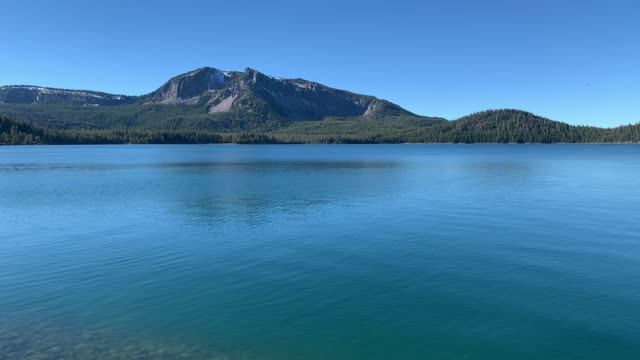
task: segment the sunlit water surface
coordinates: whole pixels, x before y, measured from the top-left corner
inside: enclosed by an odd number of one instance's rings
[[[74,146],[0,147],[0,359],[585,359],[640,359],[640,145],[376,145],[284,146],[176,145],[172,146]]]

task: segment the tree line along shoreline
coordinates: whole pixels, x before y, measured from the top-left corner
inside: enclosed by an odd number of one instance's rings
[[[63,129],[45,127],[0,114],[0,145],[58,145],[107,144],[360,144],[447,143],[451,144],[494,143],[616,143],[621,144],[640,143],[640,124],[622,126],[614,128],[601,128],[586,126],[575,126],[538,117],[532,114],[515,110],[494,110],[473,114],[454,121],[421,122],[413,118],[376,119],[372,120],[354,119],[332,119],[289,123],[277,128],[255,129],[231,128],[227,132],[184,129],[174,130],[127,128],[99,129]]]

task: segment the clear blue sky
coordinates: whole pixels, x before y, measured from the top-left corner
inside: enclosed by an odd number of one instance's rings
[[[242,70],[248,66],[273,76],[300,77],[335,87],[385,98],[419,114],[454,118],[489,108],[519,108],[568,123],[607,126],[640,122],[640,1],[543,0],[431,1],[303,1],[133,1],[3,0],[0,11],[0,85],[25,84],[87,89],[126,94],[140,94],[152,91],[172,76],[203,66],[210,66],[225,70]]]

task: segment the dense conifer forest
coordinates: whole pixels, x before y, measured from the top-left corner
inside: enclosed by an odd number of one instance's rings
[[[194,117],[171,118],[165,114],[160,116],[159,123],[183,122],[194,126],[145,126],[138,124],[127,125],[123,114],[114,113],[113,118],[118,120],[101,122],[102,128],[89,128],[82,126],[67,128],[53,128],[19,120],[0,114],[0,145],[37,144],[151,144],[244,143],[635,143],[640,142],[640,124],[623,126],[612,129],[583,126],[575,126],[543,118],[527,112],[515,110],[491,110],[477,113],[452,121],[437,118],[417,117],[332,118],[316,121],[289,121],[285,119],[245,119],[230,117],[220,120],[198,116]],[[72,117],[68,124],[88,124]],[[152,121],[145,114],[145,123]]]

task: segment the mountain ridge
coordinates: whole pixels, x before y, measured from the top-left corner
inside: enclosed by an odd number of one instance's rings
[[[27,85],[13,85],[0,87],[1,144],[126,143],[207,143],[211,142],[254,143],[515,143],[640,142],[640,124],[609,128],[575,126],[555,121],[522,110],[506,109],[482,111],[450,121],[443,118],[416,115],[386,100],[329,87],[319,83],[299,78],[289,79],[272,77],[250,68],[240,71],[225,71],[210,67],[204,67],[172,77],[152,92],[137,96],[111,94],[97,91],[60,89]]]
[[[320,120],[328,117],[369,116],[385,115],[412,116],[416,115],[391,102],[368,95],[358,94],[298,78],[292,79],[273,77],[247,67],[243,72],[221,70],[211,67],[204,67],[172,77],[157,89],[147,94],[137,96],[112,94],[88,90],[73,90],[24,85],[12,85],[0,87],[0,105],[59,105],[88,107],[129,105],[136,104],[190,105],[203,107],[203,113],[212,114],[243,112],[267,118],[272,117],[301,121],[310,120]]]

